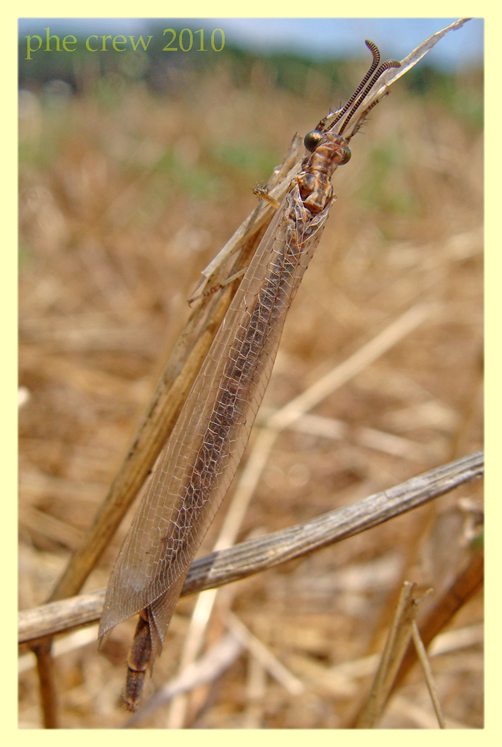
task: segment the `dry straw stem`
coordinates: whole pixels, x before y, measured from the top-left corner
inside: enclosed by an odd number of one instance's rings
[[[435,711],[441,728],[445,728],[445,721],[441,713],[435,689],[431,683],[432,679],[426,651],[429,647],[433,656],[441,653],[441,648],[435,645],[438,640],[436,636],[449,624],[456,613],[482,588],[484,576],[484,553],[482,550],[473,554],[466,567],[459,572],[450,586],[443,594],[419,625],[413,620],[411,631],[413,642],[410,641],[404,651],[400,649],[399,667],[393,669],[392,681],[388,682],[384,692],[375,692],[376,680],[372,688],[372,694],[357,716],[348,724],[346,728],[368,728],[373,725],[381,712],[394,692],[398,689],[418,658],[422,665]],[[445,635],[456,639],[458,631],[453,631]],[[462,634],[460,634],[458,643],[462,644]],[[467,633],[466,640],[470,639]]]
[[[455,614],[476,594],[481,590],[484,578],[484,553],[482,550],[475,553],[470,559],[466,567],[461,569],[447,589],[429,612],[424,620],[420,622],[420,637],[424,646],[428,647],[443,628],[450,623]],[[404,656],[392,689],[396,689],[402,682],[416,661],[416,649],[410,645]]]
[[[356,723],[356,728],[374,728],[382,714],[389,696],[399,668],[407,647],[411,638],[423,670],[429,692],[440,728],[445,728],[445,722],[442,713],[428,657],[419,632],[416,621],[420,603],[425,595],[417,593],[414,583],[404,582],[392,626],[390,630],[385,648],[371,690],[368,700]]]
[[[245,646],[252,655],[268,673],[292,695],[295,696],[303,694],[305,690],[304,684],[282,664],[272,652],[270,648],[266,646],[255,636],[248,629],[232,612],[228,612],[226,624],[239,641]]]
[[[412,640],[415,651],[422,668],[433,706],[440,728],[446,728],[428,656],[417,625],[416,619],[422,599],[433,590],[430,590],[425,594],[417,594],[414,583],[404,582],[394,618],[374,681],[367,701],[355,723],[355,728],[374,728],[379,720],[388,701],[407,650]]]
[[[390,629],[380,663],[372,685],[368,699],[356,723],[356,728],[366,729],[375,727],[378,720],[381,716],[401,661],[412,634],[412,626],[418,613],[419,604],[424,594],[417,594],[415,583],[405,582],[400,595],[392,625]]]
[[[483,451],[430,471],[357,503],[320,516],[310,521],[239,544],[234,547],[209,554],[193,563],[183,587],[182,597],[229,583],[308,554],[373,527],[421,505],[462,485],[482,476],[484,467]],[[104,597],[104,590],[89,595],[63,600],[19,613],[19,643],[27,642],[99,620]]]
[[[413,621],[411,630],[413,642],[423,670],[429,692],[440,728],[446,728],[444,717],[441,708],[429,660],[417,626],[416,621]]]

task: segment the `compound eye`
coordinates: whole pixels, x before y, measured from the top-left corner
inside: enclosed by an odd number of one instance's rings
[[[304,144],[307,150],[313,152],[316,148],[323,136],[321,132],[317,130],[314,130],[307,133],[304,139]]]
[[[351,157],[351,153],[350,148],[346,145],[344,145],[340,150],[339,155],[340,153],[340,158],[339,165],[343,165],[347,163],[350,159]]]

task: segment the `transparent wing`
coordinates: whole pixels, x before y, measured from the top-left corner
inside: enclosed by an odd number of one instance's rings
[[[163,453],[157,461],[149,487],[140,505],[111,575],[100,625],[100,637],[117,624],[144,609],[148,609],[155,657],[159,653],[166,630],[191,562],[235,474],[268,383],[288,309],[314,250],[320,239],[329,211],[329,205],[315,217],[304,208],[296,184],[278,209],[253,258],[197,377]]]

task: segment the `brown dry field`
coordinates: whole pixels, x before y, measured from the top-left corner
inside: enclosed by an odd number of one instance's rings
[[[58,102],[39,96],[25,96],[20,106],[20,384],[29,395],[20,408],[20,609],[43,604],[93,517],[127,449],[161,371],[189,313],[187,302],[204,268],[254,206],[253,186],[266,182],[273,166],[280,162],[295,131],[305,134],[352,87],[361,71],[353,65],[344,92],[330,90],[329,82],[313,70],[298,96],[277,87],[266,66],[257,61],[247,81],[237,84],[223,63],[208,74],[174,80],[169,95],[154,95],[140,84],[124,88],[118,80],[102,81],[85,95]],[[290,312],[264,407],[280,408],[364,346],[413,307],[425,304],[429,312],[420,325],[327,397],[310,414],[323,418],[283,432],[276,442],[239,531],[239,540],[285,528],[361,499],[482,447],[483,259],[483,149],[481,124],[469,113],[481,106],[481,74],[468,72],[449,81],[447,91],[419,97],[400,80],[352,142],[352,161],[335,175],[336,201],[320,244]],[[469,559],[473,526],[482,498],[482,485],[477,481],[442,497],[424,507],[326,549],[221,589],[207,630],[206,647],[214,645],[226,629],[230,609],[304,687],[299,695],[278,680],[246,649],[223,675],[192,693],[186,705],[186,728],[343,728],[365,700],[372,674],[360,659],[381,651],[403,579],[414,581],[438,597]],[[124,664],[135,623],[131,620],[115,629],[99,655],[94,633],[56,658],[62,728],[116,728],[126,720],[116,703],[123,684]],[[445,652],[430,659],[441,703],[451,728],[483,727],[482,597],[476,596],[460,610],[447,630],[459,632]],[[379,728],[438,728],[421,671],[416,666],[389,704]],[[176,675],[195,597],[181,601],[146,694]],[[36,673],[24,648],[25,667],[20,676],[19,727],[40,728]],[[83,590],[103,589],[130,519],[130,514]],[[210,552],[233,494],[231,489],[198,555]],[[162,729],[175,718],[167,706],[144,725]],[[348,426],[343,439],[328,434],[338,421]]]

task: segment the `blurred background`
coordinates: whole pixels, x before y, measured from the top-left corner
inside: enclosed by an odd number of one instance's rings
[[[265,183],[286,152],[295,131],[303,135],[349,96],[370,64],[364,38],[377,42],[384,58],[402,57],[453,20],[222,19],[175,21],[25,19],[19,27],[19,253],[20,609],[44,603],[100,504],[124,456],[170,352],[189,315],[188,302],[204,268],[255,206],[254,185]],[[334,175],[335,203],[322,239],[291,310],[263,408],[278,409],[343,362],[416,305],[427,304],[425,321],[325,400],[277,440],[241,528],[239,540],[282,529],[359,500],[482,447],[483,259],[483,95],[482,22],[475,20],[447,36],[413,70],[396,83],[351,144],[352,162]],[[403,579],[434,588],[436,600],[469,558],[481,504],[481,485],[474,483],[407,515],[304,559],[247,579],[220,592],[207,634],[208,646],[224,633],[229,608],[304,686],[301,695],[287,690],[247,651],[212,685],[198,688],[187,703],[183,725],[199,728],[343,728],[364,699],[372,676],[357,662],[381,650]],[[66,728],[114,728],[125,722],[117,706],[134,620],[117,627],[100,655],[96,652],[96,628],[84,639],[73,638],[57,660],[62,725]],[[450,727],[483,728],[482,599],[476,597],[458,613],[451,628],[471,634],[432,660],[440,697]],[[382,728],[435,728],[432,710],[420,671],[415,670],[387,709]],[[147,693],[176,674],[195,598],[182,599]],[[40,728],[37,681],[32,655],[22,651],[19,727]],[[103,588],[130,521],[129,516],[83,591]],[[54,36],[75,35],[75,52],[45,51],[47,27]],[[231,497],[231,490],[199,554],[210,552]],[[169,723],[166,708],[144,725],[159,729]],[[125,52],[115,51],[105,36],[126,35]],[[42,48],[28,59],[27,36],[40,36]],[[108,51],[89,52],[84,43],[92,33]],[[176,52],[162,52],[171,37],[174,29]]]

